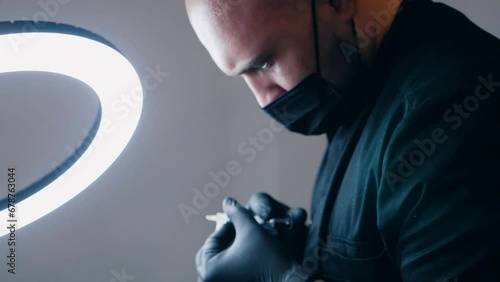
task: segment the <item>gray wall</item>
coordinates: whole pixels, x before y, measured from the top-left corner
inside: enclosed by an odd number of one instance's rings
[[[236,149],[241,143],[269,127],[270,120],[260,109],[242,79],[226,78],[216,67],[195,36],[185,16],[183,1],[124,0],[120,1],[66,0],[67,4],[59,5],[57,13],[50,15],[50,20],[80,26],[98,33],[116,44],[135,66],[141,78],[146,76],[148,67],[170,73],[154,90],[147,92],[140,124],[133,138],[123,153],[107,172],[76,198],[40,220],[18,231],[18,275],[6,274],[6,246],[5,236],[0,243],[0,281],[45,282],[69,281],[76,282],[120,281],[114,276],[125,268],[125,273],[135,277],[132,281],[195,281],[194,255],[214,226],[204,220],[203,215],[220,211],[221,199],[232,196],[244,203],[253,192],[266,191],[293,206],[309,207],[312,185],[325,145],[325,137],[306,137],[286,132],[277,132],[251,162]],[[6,183],[4,172],[9,165],[18,167],[18,185],[27,185],[51,169],[51,163],[63,160],[67,147],[75,148],[82,137],[81,132],[89,128],[97,111],[95,94],[79,82],[64,77],[23,74],[19,76],[0,76],[0,127],[2,131],[1,150],[1,183]],[[181,203],[192,205],[193,188],[201,189],[212,180],[208,173],[224,170],[228,161],[238,161],[242,170],[240,174],[232,177],[229,186],[221,190],[198,215],[192,216],[188,225],[177,209]],[[496,0],[446,1],[464,12],[480,26],[500,37],[500,21],[497,17],[500,2]],[[4,1],[0,1],[0,20],[32,19],[42,8],[37,0]]]

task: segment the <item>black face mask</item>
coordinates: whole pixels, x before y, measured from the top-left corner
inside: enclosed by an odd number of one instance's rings
[[[279,97],[268,105],[262,108],[265,112],[292,132],[300,133],[304,135],[320,135],[336,128],[343,123],[349,115],[351,106],[355,98],[354,92],[347,95],[341,95],[334,85],[325,79],[321,77],[319,67],[319,58],[316,20],[315,1],[312,0],[312,8],[315,43],[316,60],[317,72],[311,74],[303,80],[292,89]],[[355,49],[359,51],[356,32],[353,20],[352,23]]]
[[[317,73],[313,73],[307,77],[292,89],[275,100],[262,109],[268,114],[291,131],[305,135],[319,135],[324,133],[331,127],[335,126],[332,122],[337,123],[341,123],[342,112],[346,111],[345,99],[336,91],[334,86],[323,78]]]

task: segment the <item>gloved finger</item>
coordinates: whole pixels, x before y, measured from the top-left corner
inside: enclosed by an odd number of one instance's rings
[[[269,195],[265,193],[261,192],[253,195],[252,196],[246,206],[253,214],[258,216],[262,218],[262,219],[266,221],[272,218],[283,218],[287,216],[288,211],[290,207],[282,203],[277,201]]]
[[[282,224],[278,223],[274,225],[274,227],[279,235],[280,234],[282,235],[278,237],[285,237],[292,233],[296,233],[298,229],[301,230],[308,227],[306,225],[307,216],[307,212],[302,208],[293,208],[288,211],[286,216],[284,217],[287,221],[287,224]]]
[[[235,200],[231,198],[226,198],[223,202],[223,209],[224,211],[230,219],[233,224],[237,234],[240,232],[250,232],[256,228],[260,228],[260,227],[254,218],[251,212],[243,207]]]
[[[235,236],[235,230],[233,225],[229,223],[226,223],[218,230],[212,233],[206,240],[204,244],[200,249],[196,255],[195,259],[198,270],[203,269],[208,260],[209,260],[223,251],[229,247],[234,240]]]
[[[307,219],[307,212],[302,208],[293,208],[288,211],[288,215],[291,221],[293,227],[294,226],[305,226],[305,223]]]
[[[295,231],[299,229],[303,229],[306,227],[305,223],[307,219],[307,212],[302,208],[292,208],[294,209],[290,209],[287,213],[287,216],[284,217],[288,219],[288,224],[277,224],[275,227],[279,233],[283,234],[283,236],[287,236],[290,232],[294,233]]]

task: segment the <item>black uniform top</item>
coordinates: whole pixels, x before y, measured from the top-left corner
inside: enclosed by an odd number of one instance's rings
[[[351,109],[355,115],[347,124],[328,132],[328,144],[315,184],[311,212],[311,222],[303,264],[307,272],[315,272],[326,281],[500,281],[500,110],[498,97],[500,93],[500,41],[476,26],[463,15],[450,7],[426,0],[411,0],[403,3],[379,51],[370,81],[362,84],[365,99]]]

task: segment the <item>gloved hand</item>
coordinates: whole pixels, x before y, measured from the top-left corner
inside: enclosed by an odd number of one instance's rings
[[[252,196],[246,206],[252,213],[267,221],[272,218],[294,218],[299,224],[294,224],[293,220],[291,226],[280,224],[276,225],[275,228],[277,234],[277,238],[282,244],[286,246],[294,259],[298,264],[302,263],[308,229],[305,223],[307,216],[307,212],[301,208],[292,208],[282,203],[277,201],[269,195],[263,192],[252,195]]]
[[[196,265],[199,276],[199,282],[272,282],[299,281],[294,279],[298,277],[304,277],[304,273],[292,257],[289,251],[290,246],[286,246],[256,222],[251,211],[244,208],[233,199],[228,198],[223,201],[223,209],[231,221],[225,224],[211,235],[196,255]],[[300,218],[292,217],[293,225],[298,226],[305,224],[302,215]]]

